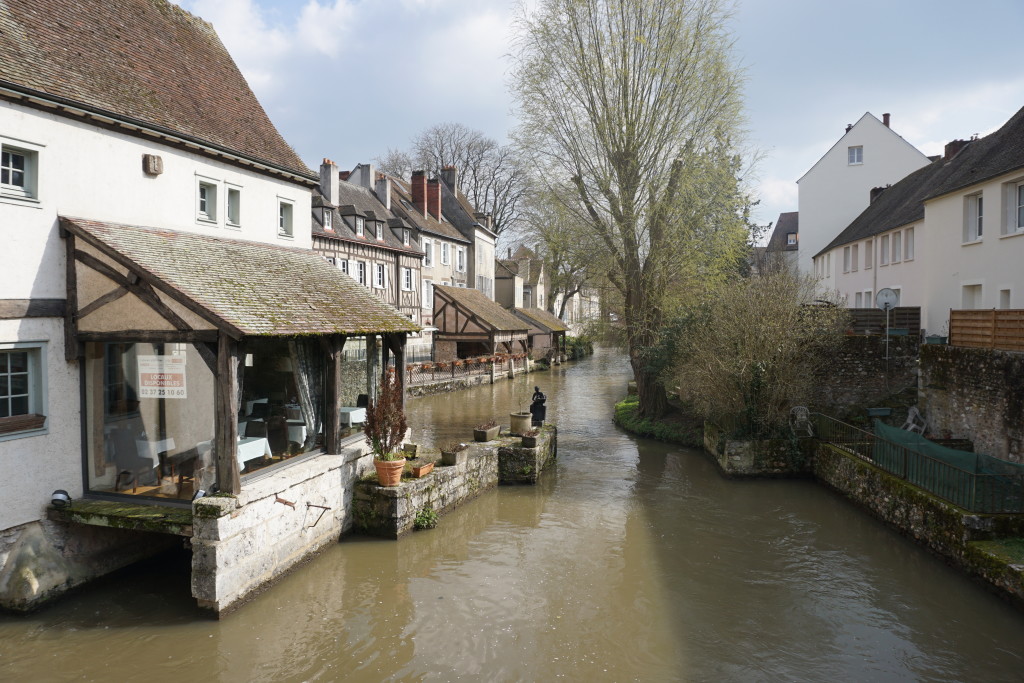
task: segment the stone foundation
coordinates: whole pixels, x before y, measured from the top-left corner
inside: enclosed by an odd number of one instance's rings
[[[814,442],[804,439],[745,440],[727,439],[721,429],[715,425],[706,422],[704,428],[704,445],[707,452],[712,455],[721,472],[729,477],[810,476]]]
[[[521,448],[519,437],[502,437],[491,442],[470,444],[465,463],[446,467],[437,465],[431,473],[420,479],[404,479],[398,487],[379,487],[374,476],[357,484],[353,510],[356,532],[389,538],[396,538],[413,529],[417,513],[428,507],[441,514],[499,484],[534,484],[543,470],[553,462],[557,449],[557,430],[552,424],[543,428],[536,448]]]

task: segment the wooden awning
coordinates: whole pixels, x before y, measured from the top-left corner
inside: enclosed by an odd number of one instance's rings
[[[441,341],[473,341],[505,343],[528,340],[529,325],[507,311],[478,290],[474,289],[435,285],[433,320],[436,327],[435,338]]]

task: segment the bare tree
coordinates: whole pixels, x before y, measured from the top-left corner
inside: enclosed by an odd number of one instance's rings
[[[374,159],[379,170],[387,174],[407,181],[411,179],[414,164],[414,160],[408,153],[398,149],[388,148],[385,154]]]
[[[541,160],[570,182],[592,235],[588,242],[609,268],[605,274],[622,295],[628,349],[644,416],[662,415],[668,404],[660,373],[647,362],[662,330],[665,311],[734,272],[746,238],[742,209],[747,201],[740,184],[741,163],[732,148],[741,124],[739,89],[741,77],[729,58],[731,45],[726,28],[728,10],[722,0],[540,0],[535,11],[521,5],[512,81],[522,123],[515,136],[524,153]]]

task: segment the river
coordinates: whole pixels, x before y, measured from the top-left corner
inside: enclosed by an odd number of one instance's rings
[[[348,536],[222,621],[206,619],[190,599],[187,552],[164,556],[102,580],[26,618],[0,615],[0,681],[448,681],[1018,681],[1024,679],[1024,616],[936,558],[812,481],[726,481],[702,453],[631,437],[610,423],[612,405],[624,391],[629,369],[623,355],[603,349],[592,359],[470,391],[410,400],[408,408],[415,441],[425,444],[468,436],[471,426],[528,404],[535,383],[549,395],[549,419],[559,424],[559,461],[536,487],[499,487],[445,515],[436,529],[390,541]]]

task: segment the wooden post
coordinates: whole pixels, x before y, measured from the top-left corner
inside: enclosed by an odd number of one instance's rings
[[[406,385],[404,368],[405,362],[405,349],[407,336],[403,333],[385,335],[385,348],[390,348],[395,358],[396,372],[396,378],[399,383],[399,387],[402,398],[402,410],[405,411],[406,403]]]
[[[223,332],[219,333],[215,393],[215,443],[217,483],[219,491],[238,495],[241,489],[237,457],[238,427],[238,371],[239,349],[238,342]]]
[[[77,278],[75,256],[75,236],[69,232],[63,231],[63,236],[65,240],[65,249],[66,301],[64,315],[64,331],[65,361],[70,362],[78,358],[77,324],[76,317],[78,312],[77,289]]]
[[[365,338],[366,355],[367,392],[368,397],[371,403],[375,401],[378,383],[376,370],[377,356],[377,336],[369,333]]]
[[[334,454],[339,453],[340,435],[340,411],[342,407],[342,380],[343,350],[346,339],[346,335],[333,335],[327,339],[328,371],[326,393],[327,413],[325,427],[325,444],[327,453]]]

